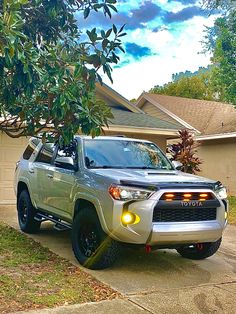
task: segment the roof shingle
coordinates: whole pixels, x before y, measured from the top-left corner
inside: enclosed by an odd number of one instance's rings
[[[207,135],[212,134],[228,133],[236,131],[236,109],[232,105],[224,103],[212,101],[201,100],[179,97],[163,95],[147,93],[148,97],[153,99],[157,103],[176,115],[197,129],[203,134]],[[145,97],[145,93],[143,96]]]
[[[179,124],[180,123],[175,124],[156,118],[158,117],[153,117],[149,115],[140,113],[135,113],[118,109],[112,108],[111,110],[114,117],[111,121],[111,124],[116,125],[130,126],[137,127],[152,128],[161,129],[165,129],[178,130],[183,128],[183,125]]]

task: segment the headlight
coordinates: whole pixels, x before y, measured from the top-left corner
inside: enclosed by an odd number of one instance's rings
[[[144,189],[136,188],[121,186],[113,184],[113,185],[110,186],[109,191],[110,195],[116,200],[126,201],[129,200],[143,200],[148,199],[153,192],[153,191],[148,190]]]
[[[227,197],[227,191],[225,187],[219,182],[216,186],[215,188],[215,192],[217,196],[221,199],[226,199]]]

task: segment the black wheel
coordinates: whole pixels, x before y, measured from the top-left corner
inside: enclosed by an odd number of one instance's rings
[[[102,269],[110,267],[115,261],[119,253],[120,246],[118,242],[115,241],[105,234],[101,227],[98,216],[94,208],[89,208],[82,209],[76,216],[73,223],[71,237],[72,235],[72,246],[75,256],[81,265],[87,268],[92,269]]]
[[[215,242],[201,243],[194,244],[189,246],[185,246],[178,249],[177,250],[178,253],[185,258],[196,260],[199,260],[207,258],[215,254],[219,248],[221,243],[222,238],[221,240],[221,238]]]
[[[36,221],[34,218],[36,214],[36,211],[32,204],[30,197],[30,196],[27,190],[23,190],[20,194],[17,200],[17,204],[18,220],[20,228],[20,229],[26,233],[34,233],[38,232],[40,228],[41,222]]]

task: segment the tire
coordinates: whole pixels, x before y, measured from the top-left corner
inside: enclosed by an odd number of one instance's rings
[[[196,244],[189,246],[182,247],[178,249],[177,250],[177,251],[182,257],[194,260],[199,260],[207,258],[215,254],[219,248],[221,243],[222,238],[221,238],[215,242],[201,243]]]
[[[89,207],[85,208],[78,212],[74,219],[71,236],[72,238],[72,247],[76,258],[82,266],[91,269],[104,269],[110,267],[114,263],[117,258],[119,254],[120,247],[119,243],[112,239],[103,231],[101,226],[95,209]]]
[[[23,232],[33,234],[31,233],[36,233],[38,232],[40,228],[41,222],[36,221],[34,218],[37,213],[35,208],[33,206],[31,201],[30,196],[27,190],[23,190],[20,194],[17,200],[17,204],[18,220],[20,228]]]

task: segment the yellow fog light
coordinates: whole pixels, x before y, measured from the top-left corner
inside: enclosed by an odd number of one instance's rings
[[[225,220],[227,220],[228,216],[228,212],[226,210],[225,212]]]
[[[124,212],[121,217],[121,220],[124,225],[133,224],[135,224],[139,222],[140,221],[140,217],[137,215],[133,213],[129,212]]]

